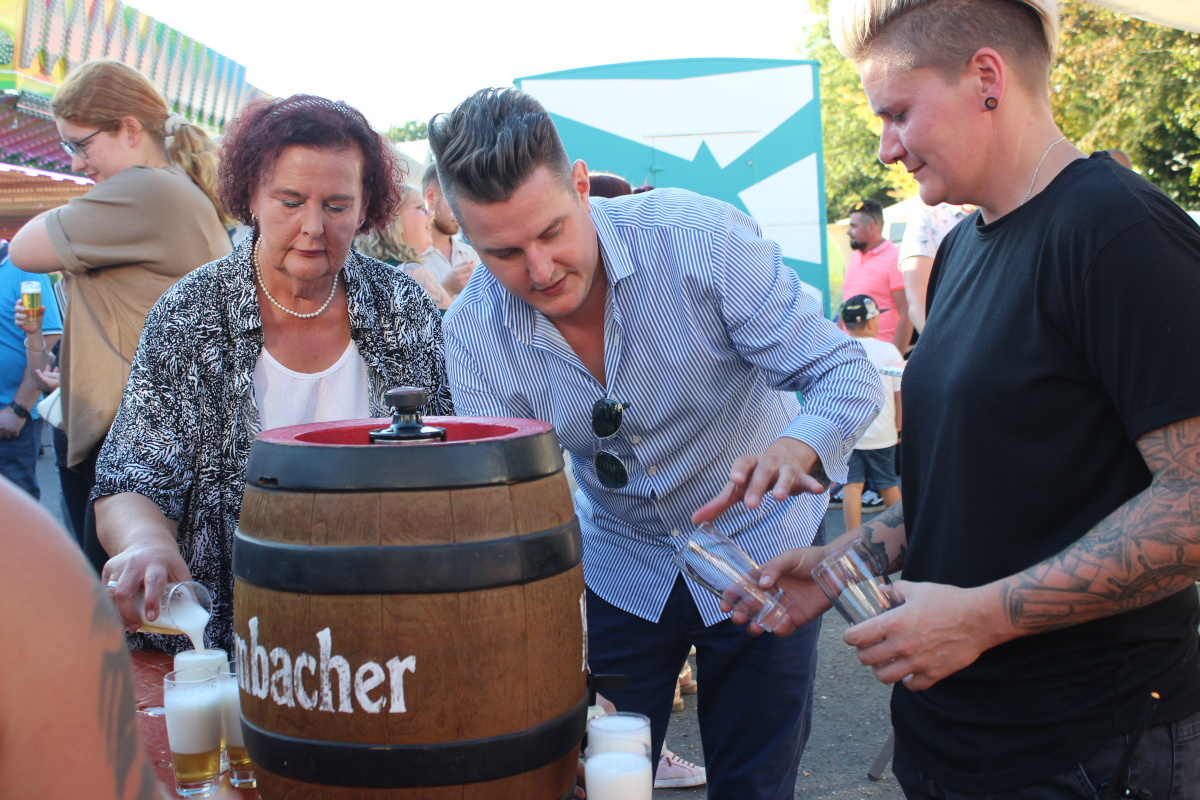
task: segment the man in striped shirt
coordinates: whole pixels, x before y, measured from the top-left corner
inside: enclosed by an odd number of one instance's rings
[[[676,677],[692,643],[697,647],[701,731],[712,800],[782,800],[793,796],[797,769],[812,715],[809,706],[819,620],[791,638],[752,637],[725,618],[716,599],[682,577],[670,558],[695,522],[720,518],[720,526],[759,562],[821,536],[827,479],[846,480],[846,457],[883,402],[881,381],[861,348],[830,324],[753,221],[729,205],[683,191],[665,190],[611,200],[589,199],[586,164],[569,162],[550,117],[537,101],[515,89],[478,92],[431,124],[430,139],[446,198],[485,265],[445,319],[448,370],[457,410],[462,414],[535,418],[553,423],[571,458],[579,489],[574,498],[583,534],[591,670],[627,675],[628,688],[608,693],[618,708],[650,716],[654,754],[663,744]],[[793,392],[805,396],[803,412]]]

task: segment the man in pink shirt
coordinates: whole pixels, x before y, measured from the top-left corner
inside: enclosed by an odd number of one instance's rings
[[[863,200],[852,206],[848,232],[851,248],[855,251],[847,264],[843,284],[843,297],[849,297],[864,294],[874,299],[881,312],[878,339],[893,343],[902,354],[907,351],[912,335],[903,278],[898,266],[899,248],[882,236],[883,216],[881,204],[872,200]]]

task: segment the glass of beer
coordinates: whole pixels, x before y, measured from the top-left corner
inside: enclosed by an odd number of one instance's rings
[[[214,648],[213,649],[189,650],[181,651],[174,656],[174,670],[179,671],[190,669],[211,669],[219,673],[220,669],[228,664],[228,658],[224,649]],[[221,773],[228,768],[225,740],[223,736],[221,746]]]
[[[42,284],[38,281],[22,281],[21,288],[22,302],[27,312],[30,321],[40,322],[44,312],[44,308],[41,297],[42,293]]]
[[[592,744],[585,752],[585,787],[588,800],[651,800],[653,793],[654,772],[653,767],[656,760],[650,758],[650,746],[640,742],[628,742],[620,749],[597,748]]]
[[[229,763],[230,780],[233,786],[239,788],[253,788],[257,786],[252,764],[245,748],[241,726],[240,689],[236,675],[236,667],[232,664],[226,664],[218,669],[218,682],[221,694],[222,722]]]
[[[588,745],[589,749],[595,752],[626,749],[632,748],[635,752],[639,752],[641,747],[649,748],[651,744],[651,729],[649,717],[634,712],[616,712],[598,716],[588,721],[587,725]]]
[[[169,746],[171,753],[177,793],[185,797],[208,794],[216,790],[220,774],[221,722],[221,699],[217,671],[210,669],[189,669],[170,672],[164,677],[164,704]]]
[[[202,650],[204,642],[203,634],[211,615],[212,598],[206,587],[196,582],[183,582],[168,585],[160,597],[160,613],[152,623],[145,618],[145,595],[140,591],[134,598],[134,604],[143,623],[137,632],[173,635],[187,634],[196,650]]]

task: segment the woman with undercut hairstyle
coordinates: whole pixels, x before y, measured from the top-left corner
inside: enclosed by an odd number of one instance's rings
[[[895,772],[909,800],[987,798],[998,800],[1153,796],[1154,800],[1200,798],[1200,610],[1195,583],[1200,573],[1200,340],[1189,320],[1200,303],[1200,228],[1162,192],[1103,152],[1087,157],[1055,126],[1047,84],[1060,30],[1055,0],[833,0],[829,22],[835,45],[860,68],[865,95],[883,124],[878,157],[913,174],[923,202],[979,206],[945,237],[931,269],[924,329],[904,374],[903,501],[825,548],[791,550],[764,566],[767,584],[779,580],[794,597],[797,622],[825,606],[808,573],[825,554],[860,536],[890,570],[904,570],[897,587],[905,605],[848,629],[844,636],[881,681],[894,685]],[[999,501],[982,510],[971,499],[982,485]]]

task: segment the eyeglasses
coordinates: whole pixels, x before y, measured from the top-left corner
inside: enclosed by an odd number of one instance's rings
[[[601,484],[610,489],[620,489],[628,484],[629,478],[627,469],[615,453],[605,449],[604,441],[615,437],[623,421],[623,411],[631,407],[630,404],[607,398],[601,398],[594,403],[592,415],[592,423],[593,431],[598,440],[599,449],[594,458],[594,465]]]
[[[60,142],[64,150],[69,156],[87,160],[88,155],[84,147],[88,141],[103,131],[102,129],[96,131],[82,139],[77,141],[68,141],[64,140]]]

